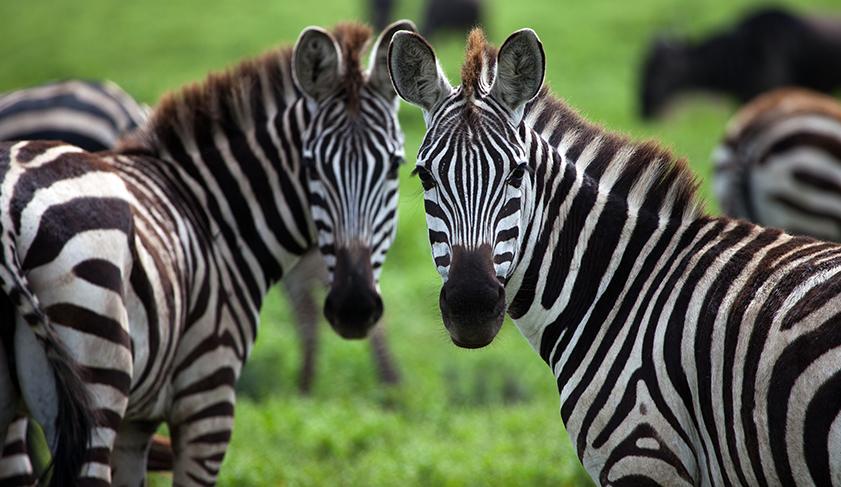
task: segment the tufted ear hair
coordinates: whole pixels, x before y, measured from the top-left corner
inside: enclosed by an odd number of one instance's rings
[[[386,27],[377,39],[372,49],[370,57],[368,76],[368,82],[371,87],[389,99],[396,97],[396,93],[389,74],[388,63],[388,52],[391,41],[395,33],[402,30],[413,32],[417,32],[417,28],[413,22],[409,20],[401,20],[393,23]]]
[[[324,29],[317,27],[307,27],[301,34],[296,42],[293,54],[293,72],[295,83],[304,94],[317,102],[321,101],[338,88],[343,70],[342,58],[338,44],[332,35]]]
[[[423,37],[416,33],[405,31],[399,31],[393,35],[388,54],[388,66],[394,89],[401,98],[422,108],[426,115],[442,100],[452,92],[452,87],[444,75],[432,48]]]
[[[511,120],[514,125],[519,125],[526,103],[536,96],[542,86],[545,73],[545,55],[542,44],[534,31],[530,29],[522,29],[512,34],[503,44],[499,50],[497,57],[497,71],[490,95],[508,109],[511,114]]]

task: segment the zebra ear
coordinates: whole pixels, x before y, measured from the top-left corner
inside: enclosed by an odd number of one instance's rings
[[[368,75],[368,81],[370,86],[377,91],[390,99],[395,97],[396,93],[391,81],[388,70],[388,49],[393,36],[397,32],[403,30],[413,32],[418,32],[415,24],[409,20],[401,20],[391,24],[385,28],[376,41],[371,53]]]
[[[309,27],[303,31],[295,45],[293,56],[293,72],[295,83],[300,90],[309,97],[319,102],[335,91],[339,85],[341,74],[343,70],[340,48],[331,34],[325,30],[318,27]]]
[[[511,112],[512,122],[517,126],[521,121],[525,104],[537,95],[542,86],[545,72],[545,55],[542,44],[534,31],[530,29],[522,29],[511,35],[503,44],[497,56],[497,71],[490,94]]]
[[[401,31],[394,34],[388,52],[388,67],[394,88],[398,95],[405,100],[422,108],[427,114],[445,97],[452,91],[452,87],[442,72],[432,48],[423,37],[416,33],[405,31]]]

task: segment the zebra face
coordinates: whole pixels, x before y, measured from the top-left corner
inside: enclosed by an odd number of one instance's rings
[[[395,31],[415,28],[410,22],[402,21],[386,28],[373,47],[369,71],[363,73],[359,67],[358,54],[338,47],[348,42],[337,42],[330,33],[319,29],[305,31],[295,49],[296,82],[306,96],[311,118],[303,138],[303,156],[307,171],[310,206],[319,247],[325,259],[330,278],[330,286],[323,312],[334,329],[344,338],[364,338],[380,318],[384,307],[379,292],[379,279],[381,268],[396,231],[399,167],[403,161],[404,138],[397,119],[398,100],[388,77],[386,62],[386,47]]]
[[[422,37],[408,33],[396,33],[391,46],[389,66],[394,84],[401,97],[423,108],[428,129],[418,155],[416,171],[424,189],[425,209],[433,258],[444,283],[438,300],[444,323],[455,345],[468,348],[484,347],[494,339],[502,324],[506,307],[504,286],[514,267],[520,247],[523,223],[523,205],[531,191],[531,171],[520,129],[525,104],[537,94],[542,84],[544,65],[542,45],[532,30],[522,30],[509,37],[496,56],[478,30],[471,33],[460,87],[453,89],[442,73],[432,50]]]

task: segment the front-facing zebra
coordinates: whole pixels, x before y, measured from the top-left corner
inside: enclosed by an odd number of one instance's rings
[[[432,48],[417,34],[397,32],[390,48],[389,67],[398,94],[423,109],[428,129],[419,151],[417,170],[423,185],[432,252],[444,282],[439,302],[444,323],[456,345],[479,348],[493,341],[506,310],[555,375],[561,398],[561,415],[584,466],[598,483],[613,485],[841,485],[841,247],[702,213],[693,179],[685,164],[654,144],[634,142],[590,124],[541,88],[545,65],[544,51],[535,33],[527,29],[514,33],[497,52],[486,44],[480,32],[471,33],[460,87],[452,88],[439,69]]]
[[[364,337],[383,309],[377,285],[380,267],[395,232],[398,165],[402,159],[403,137],[396,118],[397,100],[387,74],[385,47],[394,31],[414,27],[403,21],[386,29],[372,48],[370,69],[362,71],[360,57],[371,31],[354,24],[342,24],[330,32],[315,27],[304,30],[294,49],[279,49],[164,98],[142,130],[114,152],[92,154],[55,142],[23,142],[0,145],[0,256],[5,353],[13,353],[17,384],[4,367],[0,372],[0,418],[6,420],[15,407],[14,393],[19,391],[31,415],[41,423],[57,457],[53,483],[68,485],[80,470],[85,484],[135,484],[144,477],[148,441],[161,420],[169,424],[175,458],[175,485],[214,484],[225,451],[233,423],[234,385],[254,341],[262,297],[309,247],[320,246],[333,281],[325,306],[332,326],[344,337]],[[94,428],[77,432],[86,417]]]

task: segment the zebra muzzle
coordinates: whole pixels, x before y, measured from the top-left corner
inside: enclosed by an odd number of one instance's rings
[[[481,348],[491,343],[501,328],[505,312],[505,294],[504,287],[495,274],[490,246],[484,245],[474,249],[466,249],[460,246],[452,246],[452,259],[447,281],[442,288],[439,298],[439,304],[444,324],[454,344],[463,348]]]
[[[383,310],[382,300],[375,287],[369,249],[360,245],[344,248],[338,248],[336,254],[336,264],[333,281],[325,301],[324,310],[325,316],[335,331],[345,339],[364,339],[381,317]]]

